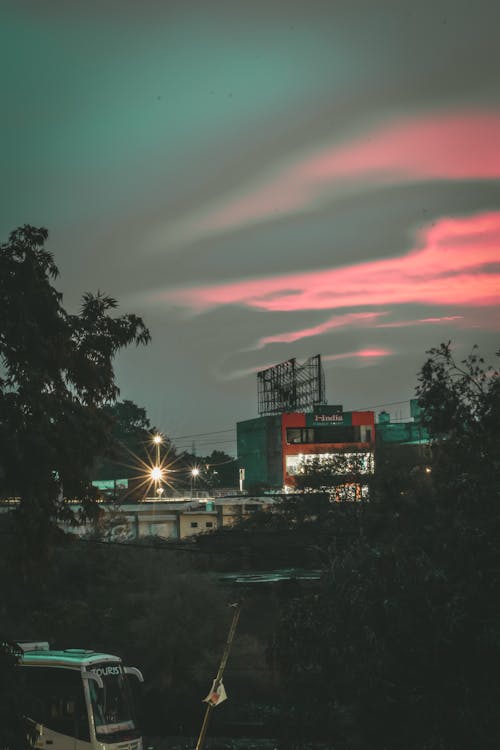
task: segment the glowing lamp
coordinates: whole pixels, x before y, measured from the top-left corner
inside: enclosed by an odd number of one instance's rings
[[[158,467],[154,467],[151,471],[150,475],[152,480],[154,481],[158,481],[162,479],[162,475],[163,475],[162,469]]]

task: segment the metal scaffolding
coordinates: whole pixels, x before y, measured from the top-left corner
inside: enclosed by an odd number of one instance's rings
[[[284,412],[312,410],[316,405],[325,404],[325,384],[324,373],[321,361],[321,354],[308,358],[303,364],[298,364],[294,358],[257,373],[258,385],[258,411],[261,416],[279,414]]]

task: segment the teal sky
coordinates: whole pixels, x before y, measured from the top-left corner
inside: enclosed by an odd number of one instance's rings
[[[262,28],[257,18],[231,19],[208,13],[203,3],[195,14],[179,13],[161,23],[140,23],[135,16],[107,17],[100,24],[94,15],[64,11],[44,16],[31,12],[20,3],[4,14],[0,42],[5,60],[15,61],[14,70],[6,78],[4,90],[9,102],[4,135],[6,167],[10,178],[39,175],[32,197],[37,209],[53,221],[71,222],[82,218],[82,206],[77,193],[60,189],[73,185],[79,191],[88,190],[90,218],[135,205],[142,191],[154,185],[168,190],[165,198],[175,197],[184,186],[197,187],[197,166],[203,168],[208,150],[240,149],[256,130],[276,126],[283,116],[293,117],[296,110],[310,105],[321,93],[325,82],[322,74],[331,59],[331,36],[311,27],[300,28],[293,43],[294,27],[271,22]],[[329,84],[339,92],[357,76],[340,37],[336,43],[335,64],[328,73]],[[26,194],[11,193],[12,211],[26,213]]]
[[[406,0],[309,0],[178,2],[115,0],[0,0],[2,200],[0,210],[2,237],[22,223],[46,226],[61,275],[59,282],[67,306],[74,309],[82,292],[99,288],[118,298],[123,310],[141,313],[154,334],[150,348],[122,354],[116,366],[123,397],[146,407],[152,421],[172,436],[232,428],[237,420],[256,416],[256,368],[294,356],[301,359],[321,351],[326,357],[328,399],[351,408],[400,401],[404,412],[427,348],[451,337],[461,353],[478,341],[489,355],[498,348],[498,283],[489,246],[496,247],[500,191],[500,170],[496,154],[500,140],[500,54],[497,39],[500,10],[491,0],[412,3]],[[473,267],[462,259],[422,280],[420,266],[398,260],[432,242],[436,226],[447,259],[466,245],[468,257],[484,258]],[[372,294],[378,267],[362,265],[390,259],[419,294]],[[365,297],[348,293],[330,298],[324,307],[304,284],[319,284],[317,270],[350,287],[359,276],[367,287]],[[481,282],[480,293],[441,295],[438,278],[452,278],[458,267]],[[272,290],[265,299],[245,285],[248,281]],[[450,219],[463,235],[460,245],[449,231]],[[298,304],[283,304],[283,288]],[[218,445],[232,452],[234,442]]]

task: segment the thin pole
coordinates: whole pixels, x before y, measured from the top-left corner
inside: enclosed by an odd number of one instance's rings
[[[216,691],[220,685],[227,662],[234,637],[240,614],[241,608],[241,604],[237,603],[229,606],[234,607],[234,612],[232,621],[217,674],[214,683],[214,690]],[[209,722],[211,714],[215,706],[209,702],[205,712],[204,718],[195,750],[203,750],[204,745]]]

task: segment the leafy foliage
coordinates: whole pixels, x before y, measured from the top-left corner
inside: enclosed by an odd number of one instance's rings
[[[500,492],[498,483],[500,394],[498,372],[486,366],[475,350],[463,362],[455,363],[449,343],[432,350],[420,373],[418,394],[433,441],[432,473],[416,473],[387,494],[390,479],[376,483],[376,492],[364,511],[364,534],[339,554],[332,554],[319,591],[291,600],[283,620],[276,648],[285,676],[284,748],[300,748],[313,737],[327,738],[337,749],[406,750],[460,750],[471,747],[496,748],[500,740],[497,678],[500,665]]]
[[[442,499],[439,504],[446,507],[450,504],[457,522],[488,523],[495,518],[498,511],[500,456],[500,380],[498,370],[486,364],[475,348],[467,358],[458,364],[453,357],[451,346],[449,342],[431,350],[430,357],[423,366],[417,390],[429,430],[433,438],[435,463],[434,484],[436,492]]]
[[[26,225],[12,232],[7,243],[0,245],[0,304],[2,308],[2,321],[0,329],[0,354],[4,374],[0,382],[0,451],[2,465],[0,493],[21,499],[18,514],[19,526],[30,543],[24,552],[36,553],[35,543],[48,550],[55,533],[53,522],[70,514],[65,498],[78,498],[87,514],[92,513],[94,496],[90,484],[91,472],[95,457],[103,453],[111,425],[109,415],[103,407],[116,399],[118,388],[114,380],[113,359],[118,351],[131,343],[146,344],[151,337],[141,318],[131,314],[113,317],[109,313],[117,307],[116,300],[99,292],[95,295],[84,293],[80,314],[70,314],[62,307],[62,295],[51,285],[58,272],[52,255],[44,246],[48,236],[47,230]]]
[[[0,749],[5,750],[27,750],[31,747],[35,737],[33,725],[22,716],[22,691],[17,669],[17,665],[21,654],[17,644],[8,640],[0,640],[0,694],[3,698],[0,702]]]
[[[294,477],[296,489],[307,491],[329,491],[333,499],[341,500],[346,499],[358,500],[363,499],[362,488],[367,482],[371,468],[369,454],[363,452],[343,451],[331,455],[327,460],[317,457],[302,463],[299,471]]]
[[[202,456],[184,452],[177,456],[174,444],[169,443],[167,447],[167,453],[174,472],[176,489],[183,487],[189,487],[193,486],[193,490],[210,490],[222,487],[227,488],[236,488],[238,484],[238,464],[235,458],[220,450],[213,450],[211,454]],[[192,468],[197,468],[199,472],[192,482]]]
[[[136,477],[138,473],[139,462],[147,457],[147,451],[150,446],[153,432],[149,419],[144,408],[137,406],[132,400],[123,400],[104,406],[104,412],[110,418],[111,428],[105,454],[97,460],[94,467],[93,478],[105,480]]]
[[[210,455],[202,457],[201,462],[202,466],[208,466],[207,473],[209,483],[211,487],[222,487],[229,488],[238,486],[239,476],[238,463],[236,459],[223,451],[214,449]]]
[[[3,595],[0,607],[0,630],[13,637],[22,633],[25,640],[48,640],[54,648],[87,648],[121,655],[126,663],[139,667],[145,678],[140,702],[143,706],[142,728],[150,735],[193,733],[199,728],[203,712],[202,700],[216,671],[232,613],[226,607],[228,594],[204,568],[206,558],[174,552],[155,538],[145,539],[143,544],[125,545],[67,538],[46,570],[42,580],[25,579],[13,563],[0,551],[0,577]],[[0,671],[0,681],[8,673]]]

